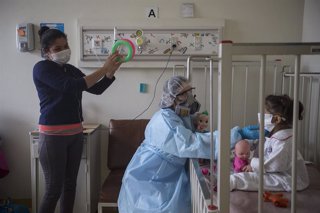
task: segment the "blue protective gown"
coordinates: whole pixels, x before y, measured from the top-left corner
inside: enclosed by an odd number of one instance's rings
[[[191,196],[187,160],[189,158],[210,158],[210,133],[196,133],[192,131],[191,117],[180,117],[171,109],[161,109],[151,119],[146,128],[144,141],[137,150],[130,162],[123,177],[122,184],[118,200],[119,212],[122,213],[191,213]]]

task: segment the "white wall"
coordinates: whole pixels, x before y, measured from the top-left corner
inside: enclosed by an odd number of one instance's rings
[[[225,19],[224,38],[239,42],[301,42],[304,1],[298,0],[271,0],[267,1],[261,0],[204,0],[196,1],[166,0],[158,1],[142,0],[138,1],[116,0],[112,1],[102,0],[57,0],[53,1],[45,0],[0,0],[0,46],[2,50],[0,54],[0,133],[4,140],[3,150],[5,151],[11,172],[6,178],[0,179],[0,197],[10,196],[16,198],[31,198],[30,173],[30,157],[28,132],[36,128],[39,114],[39,104],[32,78],[32,67],[40,59],[39,50],[28,53],[21,53],[16,50],[15,37],[15,27],[17,23],[26,22],[33,23],[38,26],[42,22],[61,22],[65,24],[65,31],[68,36],[70,46],[73,52],[71,63],[76,65],[77,35],[77,19],[95,18],[104,19],[108,25],[113,25],[111,20],[144,19],[145,7],[155,6],[159,7],[160,22],[165,26],[165,20],[170,20],[178,26],[184,21],[179,18],[180,3],[185,2],[195,2],[195,17],[208,20]],[[105,126],[101,129],[103,142],[105,143],[106,127],[110,118],[133,118],[143,110],[149,103],[153,94],[152,90],[160,73],[161,69],[130,70],[122,69],[116,75],[117,79],[111,87],[101,96],[96,96],[84,94],[83,99],[84,114],[86,123],[100,123]],[[158,107],[159,96],[163,81],[170,75],[168,71],[160,81],[156,98],[150,109],[141,118],[149,118]],[[139,94],[138,89],[140,82],[147,83],[150,91],[146,94]],[[89,73],[90,69],[82,71]],[[105,155],[102,164],[105,165]],[[105,145],[101,151],[105,152]]]
[[[312,153],[320,153],[320,149],[319,142],[320,138],[319,129],[320,124],[318,112],[319,114],[319,106],[320,96],[319,98],[320,84],[319,79],[314,81],[314,85],[312,88],[311,96],[312,94],[310,112],[311,113],[310,126],[309,130],[307,130],[310,136],[309,140],[305,142],[308,143],[308,147],[306,151],[307,155],[311,161],[315,162],[318,167],[320,167],[320,160],[319,155],[312,155]],[[320,1],[316,0],[307,0],[305,2],[303,24],[303,34],[302,38],[303,42],[320,42],[320,30],[319,26],[320,18]],[[306,56],[302,58],[302,71],[316,72],[320,72],[320,65],[319,54],[314,56]]]
[[[308,0],[306,1],[305,2],[304,13],[303,24],[303,28],[302,41],[305,42],[320,42],[320,30],[319,26],[320,16],[320,1],[314,0]],[[318,55],[316,56],[308,56],[303,58],[303,65],[305,69],[311,69],[318,72],[320,71],[320,63]]]

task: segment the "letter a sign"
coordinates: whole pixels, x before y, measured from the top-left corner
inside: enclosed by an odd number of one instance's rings
[[[146,13],[146,18],[158,18],[158,8],[156,7],[148,7],[150,8],[146,8],[145,13],[146,11],[145,15]]]

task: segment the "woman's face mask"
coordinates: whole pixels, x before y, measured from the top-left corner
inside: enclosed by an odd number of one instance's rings
[[[189,92],[187,92],[185,99],[186,100],[177,100],[182,101],[176,106],[175,111],[176,113],[181,116],[187,116],[191,114],[193,114],[199,111],[201,106],[199,102],[194,98],[196,97],[192,95],[191,91]]]
[[[62,65],[67,63],[70,59],[71,54],[71,50],[70,49],[66,49],[55,53],[50,53],[49,56],[51,60],[57,63]]]
[[[272,121],[273,115],[271,114],[265,113],[264,116],[264,129],[270,132],[274,129],[275,125],[276,124],[272,123]],[[261,123],[260,118],[260,113],[258,113],[258,118],[259,124]]]

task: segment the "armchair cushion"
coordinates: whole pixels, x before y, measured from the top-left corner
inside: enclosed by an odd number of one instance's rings
[[[108,157],[108,167],[110,170],[117,169],[125,169],[132,157],[138,147],[144,139],[144,134],[145,128],[149,120],[145,119],[135,120],[115,120],[111,119],[109,125],[109,134]]]
[[[109,125],[109,132],[108,155],[108,161],[107,165],[110,170],[110,172],[104,182],[101,189],[99,199],[99,203],[112,204],[116,204],[119,194],[121,186],[122,180],[125,170],[133,155],[141,143],[144,139],[144,132],[147,125],[149,121],[148,119],[130,120],[117,120],[111,119]],[[113,208],[109,206],[108,212],[110,212],[110,208]]]

